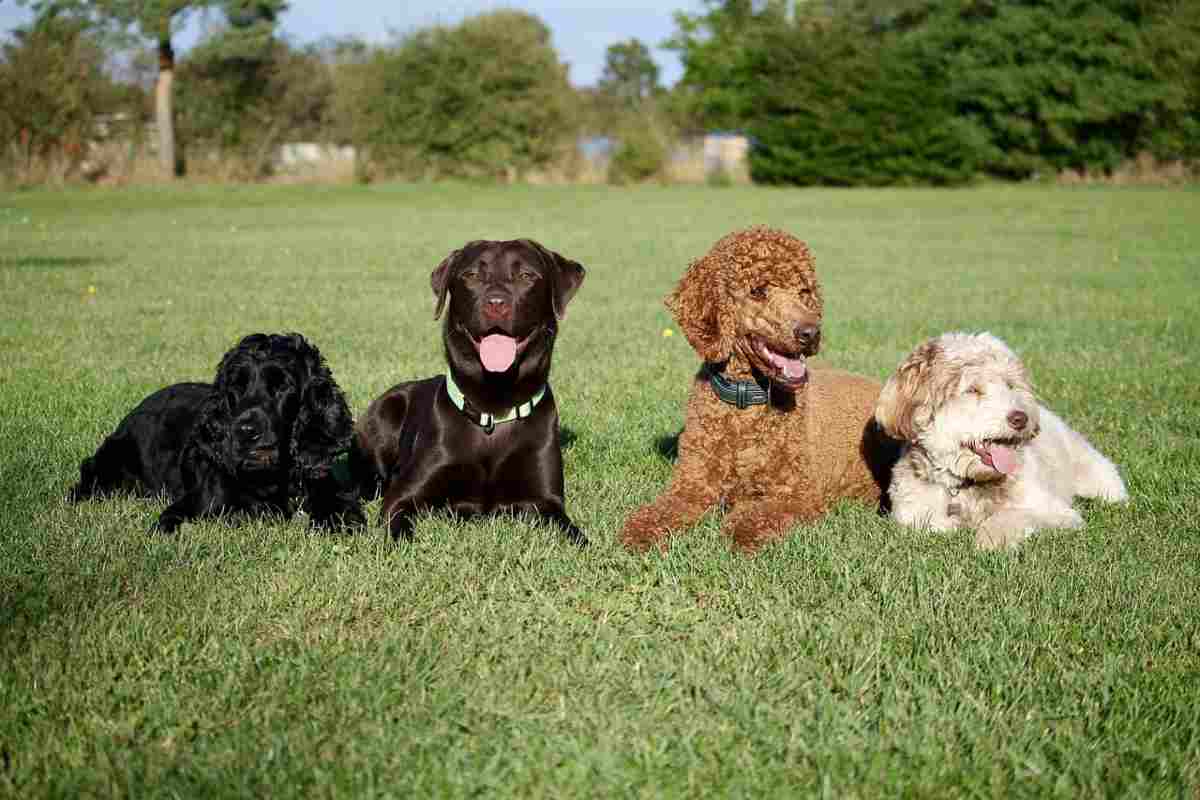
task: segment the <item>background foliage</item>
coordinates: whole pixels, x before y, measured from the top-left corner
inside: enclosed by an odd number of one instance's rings
[[[703,13],[679,16],[679,33],[674,42],[686,65],[679,91],[687,111],[706,125],[746,129],[756,140],[750,163],[755,180],[773,183],[825,184],[960,183],[979,175],[1019,179],[1069,169],[1105,173],[1146,151],[1163,160],[1196,159],[1200,103],[1196,75],[1200,73],[1200,4],[1153,0],[894,0],[757,4],[732,0],[708,3]]]
[[[551,46],[549,31],[538,18],[520,11],[503,10],[479,15],[452,27],[436,27],[411,33],[393,46],[376,51],[358,108],[361,118],[355,123],[356,143],[368,148],[371,160],[388,173],[413,178],[461,177],[512,179],[549,166],[572,148],[577,130],[573,106],[576,98],[566,78],[566,69]]]
[[[1180,174],[1200,159],[1200,2],[1167,0],[706,0],[695,13],[677,13],[677,29],[669,44],[681,56],[685,75],[673,88],[662,88],[648,44],[632,38],[609,46],[603,74],[595,87],[573,88],[544,22],[524,11],[501,10],[405,33],[379,45],[351,38],[299,48],[276,31],[283,0],[28,0],[46,21],[11,36],[0,58],[8,111],[1,119],[6,165],[62,145],[66,125],[87,140],[88,119],[112,109],[111,92],[99,90],[123,60],[104,50],[115,30],[157,49],[159,121],[172,86],[163,65],[175,65],[171,38],[181,21],[205,10],[221,23],[178,63],[176,106],[183,157],[193,163],[224,162],[226,177],[257,178],[270,174],[271,158],[282,140],[355,146],[359,177],[515,179],[579,176],[578,137],[602,137],[613,143],[608,179],[621,183],[663,179],[682,144],[708,131],[738,131],[751,136],[750,176],[762,183],[812,185],[962,184],[981,178],[1016,180],[1061,175],[1110,176],[1136,160],[1166,164]],[[127,95],[144,94],[150,85],[125,81]],[[145,97],[137,116],[148,120],[151,103]]]
[[[84,161],[97,114],[105,110],[129,109],[137,113],[136,93],[115,83],[105,70],[104,46],[84,19],[48,14],[15,31],[9,40],[0,44],[0,153],[0,169],[24,180],[54,177],[60,180],[77,172]],[[51,174],[38,174],[36,166],[45,166]]]

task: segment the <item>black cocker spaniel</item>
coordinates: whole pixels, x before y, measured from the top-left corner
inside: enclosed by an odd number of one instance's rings
[[[72,502],[127,489],[148,495],[166,494],[171,502],[157,520],[159,530],[173,532],[184,522],[201,516],[231,513],[288,515],[298,503],[318,526],[365,524],[355,488],[339,474],[354,424],[345,399],[317,348],[299,334],[249,334],[223,356],[212,384],[177,383],[151,394],[132,410],[91,457],[82,461],[80,482],[67,495]]]

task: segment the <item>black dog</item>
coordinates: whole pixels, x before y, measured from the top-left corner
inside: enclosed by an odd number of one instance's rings
[[[437,301],[435,320],[448,307],[443,330],[444,349],[449,368],[447,375],[396,385],[374,401],[357,423],[350,465],[368,498],[383,486],[382,517],[395,538],[411,538],[416,511],[444,507],[463,517],[500,511],[532,511],[552,521],[573,543],[586,544],[586,538],[565,513],[557,408],[547,381],[559,320],[585,277],[584,267],[529,240],[472,242],[448,256],[432,273],[431,282]]]
[[[175,530],[184,522],[197,517],[232,512],[288,515],[292,498],[301,500],[315,525],[364,524],[355,487],[334,474],[335,459],[348,448],[353,422],[344,398],[317,349],[298,334],[275,335],[255,334],[245,337],[221,359],[213,384],[178,383],[153,393],[132,410],[91,457],[81,462],[81,479],[67,497],[74,502],[124,489],[151,495],[165,492],[172,502],[159,517],[157,526],[168,533]]]

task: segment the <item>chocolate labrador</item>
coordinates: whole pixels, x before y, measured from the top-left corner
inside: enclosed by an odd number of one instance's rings
[[[558,324],[585,276],[585,268],[531,240],[472,241],[443,260],[430,276],[436,300],[435,320],[447,309],[442,335],[448,368],[446,375],[397,384],[374,401],[357,424],[349,461],[365,497],[383,491],[382,517],[395,539],[411,539],[416,512],[444,508],[462,517],[505,511],[532,511],[553,523],[573,542],[586,545],[586,537],[565,513],[563,473],[556,402],[547,381]]]

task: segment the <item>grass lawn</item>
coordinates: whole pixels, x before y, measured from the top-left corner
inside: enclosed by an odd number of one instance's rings
[[[0,194],[0,796],[141,796],[922,796],[1200,797],[1200,190],[997,187],[958,191],[393,186],[193,187]],[[882,379],[920,339],[951,329],[992,330],[1024,356],[1043,399],[1120,466],[1134,499],[1126,508],[1084,505],[1085,530],[1043,533],[1012,554],[976,553],[968,536],[911,532],[850,504],[752,559],[732,553],[709,518],[665,554],[629,555],[615,541],[623,518],[664,488],[695,357],[660,302],[687,265],[726,232],[755,222],[785,228],[811,243],[826,292],[825,361]],[[457,526],[435,515],[420,522],[415,543],[393,547],[379,526],[353,537],[313,534],[302,521],[189,524],[175,539],[147,533],[162,503],[130,498],[70,507],[61,500],[83,459],[142,396],[171,381],[209,379],[221,354],[245,332],[299,330],[320,346],[357,413],[391,383],[443,369],[428,274],[450,250],[470,239],[531,236],[585,264],[590,272],[561,329],[552,380],[563,420],[568,510],[594,543],[580,552],[549,529],[508,518]]]

